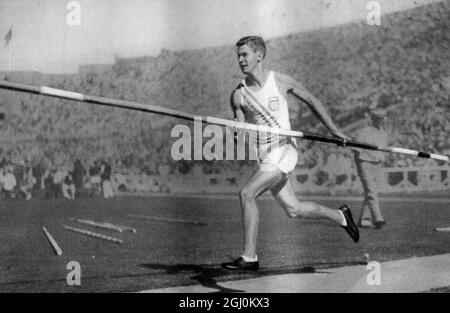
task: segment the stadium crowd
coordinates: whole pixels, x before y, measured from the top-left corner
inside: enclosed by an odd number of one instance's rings
[[[374,102],[388,111],[386,131],[390,134],[390,144],[450,155],[450,110],[448,54],[450,47],[448,23],[450,2],[441,2],[419,8],[386,16],[381,27],[371,27],[362,22],[270,40],[268,61],[274,63],[274,69],[288,73],[299,80],[328,107],[332,116],[340,123],[339,116],[350,115]],[[251,165],[247,162],[217,162],[195,161],[175,162],[170,157],[171,141],[168,137],[177,120],[167,117],[77,103],[32,95],[0,91],[0,107],[7,117],[0,125],[2,140],[0,180],[4,195],[11,197],[21,195],[28,198],[39,190],[39,195],[72,198],[84,190],[89,194],[101,194],[106,197],[120,191],[167,191],[167,175],[198,175],[200,180],[203,174],[232,172],[238,177]],[[43,85],[95,95],[155,104],[198,114],[230,118],[228,102],[230,92],[240,79],[233,46],[190,51],[172,52],[164,49],[159,56],[116,60],[115,64],[100,71],[85,72],[72,75],[34,75],[4,74],[4,78],[39,85]],[[350,150],[301,141],[298,168],[307,170],[318,179],[356,175]],[[324,129],[311,116],[306,108],[290,103],[293,128],[315,133],[323,133]],[[383,164],[385,168],[431,167],[444,165],[435,161],[389,154]],[[362,119],[355,113],[351,122]]]
[[[52,163],[44,157],[43,158],[35,157],[30,158],[8,152],[4,154],[1,150],[0,175],[0,188],[2,198],[24,198],[28,201],[34,197],[45,198],[64,198],[72,200],[81,195],[86,196],[101,195],[105,198],[111,198],[114,194],[112,186],[112,168],[110,163],[104,159],[100,159],[92,160],[91,164],[84,164],[77,158],[73,163],[69,163],[65,160]]]

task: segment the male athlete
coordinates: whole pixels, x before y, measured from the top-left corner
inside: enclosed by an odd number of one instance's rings
[[[259,266],[256,250],[259,221],[259,213],[256,203],[256,198],[269,189],[273,195],[290,217],[310,218],[315,217],[325,217],[334,221],[343,227],[356,243],[359,239],[359,232],[348,206],[344,205],[337,210],[331,209],[312,202],[298,200],[287,175],[295,168],[297,161],[296,143],[293,139],[274,136],[269,134],[263,134],[258,138],[257,145],[259,169],[242,188],[240,192],[240,201],[243,212],[244,230],[244,250],[242,256],[231,262],[223,263],[222,267],[228,270],[258,270]],[[321,121],[332,134],[341,139],[344,144],[348,138],[340,132],[326,112],[323,105],[315,98],[298,82],[288,76],[265,69],[264,62],[266,51],[265,43],[261,37],[249,36],[241,39],[236,43],[237,49],[238,61],[241,71],[247,76],[232,93],[231,104],[236,121],[285,129],[290,129],[290,122],[286,95],[290,93],[305,102],[319,117]]]

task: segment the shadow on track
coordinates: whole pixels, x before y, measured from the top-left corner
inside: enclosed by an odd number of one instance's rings
[[[154,270],[163,270],[170,275],[184,274],[192,272],[193,276],[189,277],[193,280],[197,282],[204,287],[208,288],[215,289],[217,293],[234,293],[245,292],[245,290],[239,290],[227,288],[219,285],[217,281],[221,282],[255,278],[267,276],[289,274],[309,274],[313,273],[332,274],[331,272],[322,269],[333,267],[357,265],[366,264],[361,262],[338,262],[336,263],[317,263],[309,265],[294,266],[274,268],[262,268],[257,272],[247,272],[243,271],[237,272],[233,272],[222,269],[219,264],[202,264],[198,265],[190,264],[179,264],[169,265],[158,263],[142,264],[139,266]],[[318,270],[319,266],[322,270]]]
[[[184,272],[193,272],[194,276],[190,277],[191,279],[196,281],[203,286],[208,288],[217,289],[217,292],[230,293],[246,292],[243,290],[237,290],[224,287],[218,285],[214,278],[222,277],[230,274],[219,267],[211,265],[195,265],[187,264],[167,265],[155,263],[156,264],[141,264],[142,267],[151,269],[156,270],[164,270],[167,274],[174,275]]]

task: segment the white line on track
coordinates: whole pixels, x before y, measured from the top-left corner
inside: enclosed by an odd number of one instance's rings
[[[172,197],[194,199],[221,199],[225,200],[234,199],[238,199],[237,193],[235,194],[174,194],[157,193],[153,194],[124,194],[120,196],[134,196],[157,197]],[[445,204],[450,203],[450,199],[440,198],[430,198],[404,197],[395,197],[383,196],[385,197],[380,197],[380,201],[387,202],[408,202],[416,203],[414,202],[437,203],[443,203]],[[298,195],[300,199],[307,200],[329,200],[333,201],[337,200],[342,201],[363,201],[363,198],[360,196],[334,196],[322,195],[306,196]],[[273,199],[271,195],[263,195],[260,199],[268,200]]]

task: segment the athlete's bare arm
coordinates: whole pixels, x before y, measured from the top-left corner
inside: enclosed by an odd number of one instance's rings
[[[289,76],[281,73],[276,73],[275,76],[276,79],[281,92],[287,94],[291,93],[297,98],[302,101],[306,103],[311,110],[315,113],[326,128],[334,135],[343,139],[348,140],[349,138],[341,132],[331,119],[322,103],[307,90],[301,83]]]
[[[245,122],[245,116],[243,110],[242,112],[241,101],[242,95],[240,91],[241,90],[236,89],[231,93],[230,103],[233,113],[233,117],[235,121],[241,122]]]
[[[233,118],[235,121],[242,122],[246,122],[245,116],[241,106],[241,100],[242,96],[241,92],[237,89],[234,89],[232,93],[230,98],[230,102],[231,108],[233,112]],[[233,132],[234,140],[236,144],[238,140],[238,132]]]

